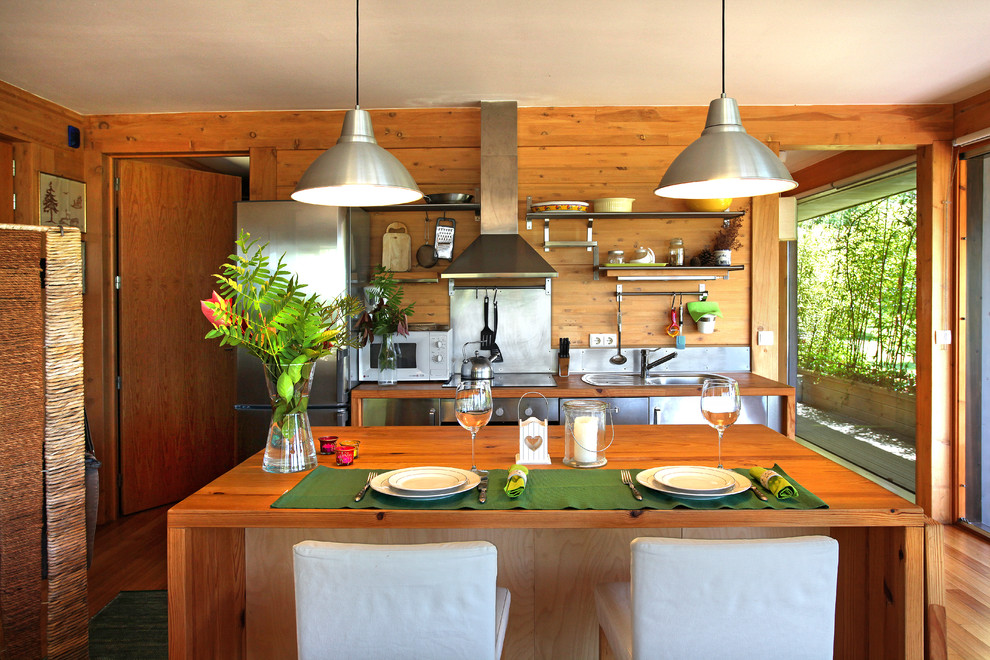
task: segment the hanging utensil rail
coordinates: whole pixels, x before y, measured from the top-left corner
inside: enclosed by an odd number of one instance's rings
[[[706,301],[709,295],[708,291],[695,292],[685,291],[642,292],[622,292],[622,285],[617,285],[616,296],[620,301],[622,297],[633,296],[669,296],[673,297],[684,296],[697,296],[700,301]]]

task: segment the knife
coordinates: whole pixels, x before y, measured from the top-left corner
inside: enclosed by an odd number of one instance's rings
[[[757,486],[755,482],[751,481],[751,486],[750,488],[761,501],[767,501],[767,498],[761,490]]]
[[[483,475],[480,480],[479,491],[479,503],[486,503],[488,480],[488,475]]]

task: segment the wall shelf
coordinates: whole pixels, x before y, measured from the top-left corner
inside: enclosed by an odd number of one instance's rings
[[[532,220],[544,220],[544,237],[543,250],[548,253],[553,247],[583,247],[596,253],[594,260],[595,265],[594,280],[599,279],[599,272],[605,267],[597,265],[598,261],[597,254],[598,248],[593,236],[594,219],[723,219],[723,226],[727,226],[731,219],[743,216],[745,212],[610,212],[567,212],[563,211],[549,212],[533,212],[529,210],[532,206],[532,199],[527,197],[526,229],[532,229]],[[550,222],[555,219],[579,219],[587,221],[587,241],[550,241]],[[646,280],[666,281],[675,280],[701,280],[728,279],[727,270],[743,268],[739,267],[717,268],[723,275],[675,275],[669,274],[662,276],[639,273],[624,273],[620,275],[606,271],[606,275],[627,281]],[[702,270],[714,270],[711,268],[702,268]]]
[[[423,270],[420,271],[413,270],[404,272],[391,272],[394,280],[406,283],[437,283],[439,280],[439,272]]]
[[[610,267],[610,264],[602,264],[598,266],[598,271],[604,271],[606,277],[614,277],[620,281],[696,281],[728,279],[731,271],[741,271],[745,269],[745,265],[711,266],[633,266]]]
[[[442,212],[473,211],[476,217],[480,217],[480,203],[435,204],[404,204],[384,206],[376,206],[362,207],[365,212],[418,212],[422,213],[429,212]]]

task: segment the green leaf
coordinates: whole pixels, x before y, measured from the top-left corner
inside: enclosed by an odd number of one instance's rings
[[[293,387],[293,380],[287,371],[280,375],[277,381],[277,391],[280,397],[287,399],[292,398],[294,392]]]

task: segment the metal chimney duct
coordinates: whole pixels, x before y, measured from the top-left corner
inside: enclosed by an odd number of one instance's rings
[[[543,257],[518,234],[518,198],[517,103],[513,101],[481,101],[481,152],[480,173],[481,235],[464,250],[441,275],[442,278],[538,278],[557,277],[558,273]]]

